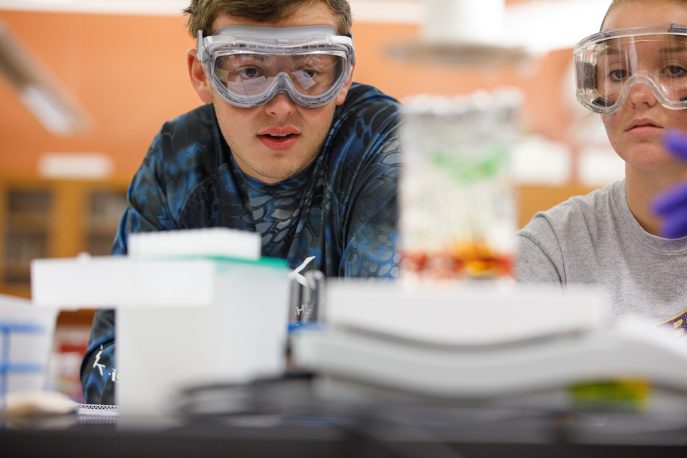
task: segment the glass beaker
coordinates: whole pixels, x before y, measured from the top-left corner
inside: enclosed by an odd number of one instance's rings
[[[510,169],[510,148],[517,132],[522,95],[517,90],[502,90],[492,93],[480,92],[458,97],[432,96],[415,96],[404,102],[404,118],[401,131],[403,162],[401,182],[400,245],[402,257],[402,276],[406,278],[430,278],[435,279],[507,277],[512,275],[515,246],[516,221],[514,188]]]

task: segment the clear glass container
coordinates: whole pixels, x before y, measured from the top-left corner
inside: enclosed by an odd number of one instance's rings
[[[510,150],[517,133],[522,96],[517,90],[502,90],[492,93],[478,92],[462,97],[416,96],[405,101],[404,118],[401,133],[403,160],[401,183],[400,241],[403,277],[441,279],[470,278],[497,278],[511,276],[515,249],[516,217],[514,188],[510,164]]]

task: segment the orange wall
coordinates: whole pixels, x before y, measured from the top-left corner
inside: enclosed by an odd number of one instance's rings
[[[1,11],[0,18],[12,34],[51,70],[55,78],[71,91],[94,118],[93,129],[87,133],[69,137],[54,136],[43,129],[23,105],[6,80],[0,77],[0,98],[3,114],[0,123],[0,175],[34,175],[40,155],[47,152],[102,152],[112,157],[119,177],[128,177],[136,170],[153,136],[165,120],[197,106],[200,102],[187,80],[185,52],[193,43],[185,31],[183,18],[175,17],[19,12]],[[564,138],[570,115],[562,106],[560,99],[560,80],[570,56],[570,50],[557,52],[517,69],[492,68],[467,70],[445,65],[419,65],[390,59],[385,53],[389,45],[412,39],[418,31],[415,25],[360,23],[353,28],[358,56],[355,80],[373,84],[402,99],[414,93],[457,94],[481,88],[488,89],[506,85],[521,88],[525,94],[524,123],[526,129],[559,140]]]
[[[86,134],[72,137],[56,137],[44,130],[23,105],[6,80],[0,80],[0,97],[5,115],[0,123],[0,137],[2,144],[0,154],[0,171],[4,174],[35,174],[37,159],[45,152],[103,152],[113,157],[118,174],[131,174],[138,165],[152,136],[166,118],[192,107],[198,102],[186,79],[184,54],[191,41],[184,31],[181,18],[161,17],[108,16],[81,14],[1,12],[0,19],[27,48],[53,71],[55,77],[78,98],[94,119],[93,129]]]
[[[572,115],[562,104],[562,81],[566,68],[572,60],[572,51],[568,49],[559,50],[515,67],[458,67],[448,64],[421,64],[389,58],[387,50],[394,44],[408,42],[419,34],[418,27],[410,25],[398,25],[363,23],[353,27],[358,59],[356,70],[356,80],[372,83],[387,92],[400,98],[420,92],[434,94],[461,94],[480,89],[488,90],[505,86],[520,88],[525,97],[523,116],[524,129],[528,132],[542,134],[554,140],[565,140],[569,124],[572,120]]]

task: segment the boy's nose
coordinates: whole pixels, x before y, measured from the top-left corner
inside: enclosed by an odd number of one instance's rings
[[[268,115],[276,117],[288,117],[296,110],[295,103],[284,91],[277,94],[265,104],[265,110]]]

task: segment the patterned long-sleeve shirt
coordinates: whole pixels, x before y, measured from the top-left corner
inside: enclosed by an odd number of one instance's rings
[[[398,273],[398,256],[396,252],[397,190],[400,163],[398,138],[399,106],[397,101],[370,86],[353,84],[344,103],[336,109],[333,123],[315,160],[304,171],[278,184],[268,185],[246,176],[238,167],[220,130],[212,105],[205,105],[164,124],[152,143],[128,190],[129,204],[121,220],[113,247],[113,255],[126,255],[128,233],[211,227],[226,227],[257,232],[261,236],[263,256],[285,258],[293,269],[309,256],[315,257],[308,267],[321,270],[326,276],[394,278]],[[116,370],[114,366],[115,348],[114,333],[115,315],[113,310],[98,310],[95,316],[87,352],[82,363],[81,378],[86,401],[90,403],[113,404]]]

